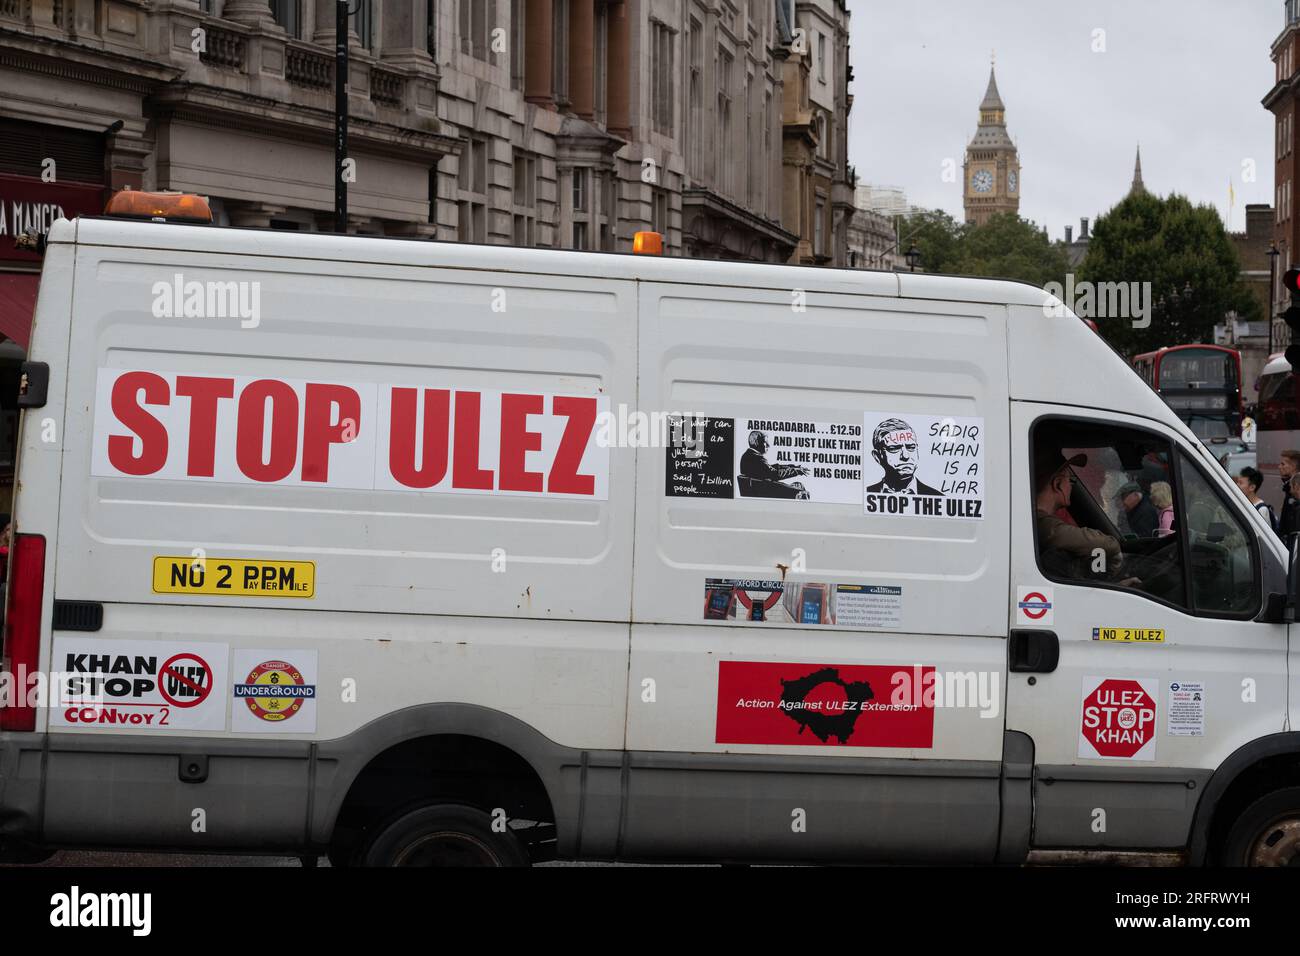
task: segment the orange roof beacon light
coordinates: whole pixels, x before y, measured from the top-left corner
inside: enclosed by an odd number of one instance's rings
[[[640,255],[650,255],[661,256],[663,252],[663,239],[661,233],[650,231],[639,231],[634,234],[633,247],[633,253]]]
[[[109,200],[103,213],[107,216],[156,221],[182,222],[212,224],[212,214],[207,201],[198,195],[182,193],[152,192],[125,189],[115,193]]]

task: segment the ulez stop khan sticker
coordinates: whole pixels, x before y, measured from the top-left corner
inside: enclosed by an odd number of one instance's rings
[[[1119,678],[1083,677],[1078,757],[1089,759],[1155,760],[1156,756],[1156,736],[1158,709],[1157,682],[1151,678]]]

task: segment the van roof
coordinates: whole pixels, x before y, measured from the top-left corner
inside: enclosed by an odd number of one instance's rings
[[[271,229],[157,223],[98,217],[80,217],[74,221],[56,220],[48,235],[47,242],[105,246],[338,261],[560,275],[792,289],[815,285],[820,292],[867,294],[907,298],[1041,306],[1054,300],[1047,292],[1027,282],[997,279],[675,257],[662,257],[380,237],[311,233]]]

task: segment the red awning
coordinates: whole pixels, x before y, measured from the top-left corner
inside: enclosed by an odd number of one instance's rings
[[[0,333],[22,346],[24,350],[28,349],[40,275],[36,273],[0,273]]]

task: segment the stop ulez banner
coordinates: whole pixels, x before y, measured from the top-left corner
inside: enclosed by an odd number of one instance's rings
[[[448,387],[437,383],[402,385],[322,381],[242,375],[201,375],[150,370],[102,368],[98,374],[91,473],[98,476],[444,493],[523,495],[607,500],[610,450],[597,442],[597,417],[608,409],[608,397]]]

